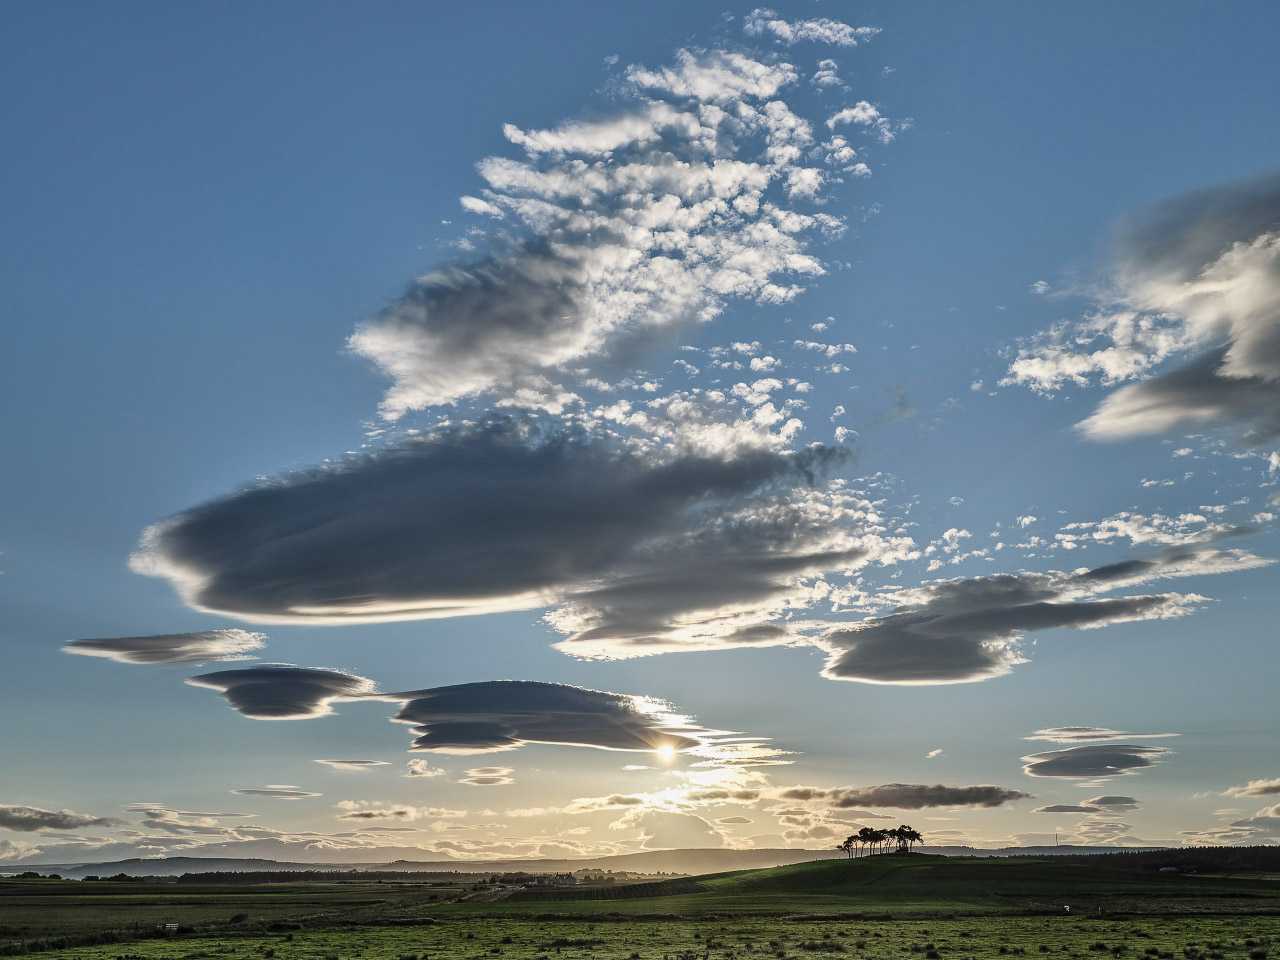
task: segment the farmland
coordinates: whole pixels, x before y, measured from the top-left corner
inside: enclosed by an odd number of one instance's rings
[[[853,960],[982,960],[1027,955],[1128,960],[1280,960],[1280,885],[1272,880],[1135,873],[1048,861],[978,860],[914,856],[805,863],[785,867],[627,885],[539,890],[404,882],[292,883],[242,885],[86,882],[42,880],[0,882],[0,949],[9,954],[33,953],[79,960],[431,960],[455,958],[522,960],[725,960],[841,954]]]

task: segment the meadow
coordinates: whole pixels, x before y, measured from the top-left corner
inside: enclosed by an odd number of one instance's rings
[[[1050,861],[968,860],[918,856],[807,863],[779,868],[611,887],[526,890],[479,885],[432,886],[420,883],[288,883],[235,886],[8,880],[0,882],[0,952],[82,960],[490,960],[735,960],[842,954],[853,960],[982,960],[1013,956],[1134,960],[1280,960],[1280,883],[1266,878],[1241,879],[1112,871]]]

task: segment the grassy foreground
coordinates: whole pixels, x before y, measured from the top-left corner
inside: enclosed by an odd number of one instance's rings
[[[1280,960],[1280,883],[1264,879],[1234,879],[1102,870],[1049,860],[982,860],[916,856],[829,861],[629,886],[529,890],[431,886],[419,883],[292,883],[249,885],[189,885],[54,881],[0,881],[0,954],[100,960],[496,960],[737,960],[843,954],[851,960],[982,960],[1013,956],[1134,960]]]

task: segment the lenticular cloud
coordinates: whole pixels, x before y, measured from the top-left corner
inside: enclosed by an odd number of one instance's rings
[[[835,564],[856,563],[869,549],[848,531],[829,531],[817,514],[804,520],[804,504],[786,505],[792,490],[813,485],[836,455],[818,448],[789,455],[749,449],[727,459],[693,454],[645,455],[604,440],[559,433],[538,441],[512,425],[446,430],[373,455],[273,479],[166,520],[150,529],[132,563],[137,571],[170,579],[191,606],[259,622],[379,622],[453,616],[572,603],[562,618],[567,633],[614,637],[646,636],[698,611],[731,606],[740,612],[775,602],[794,578]],[[697,596],[671,579],[681,571],[701,585]],[[720,569],[695,566],[720,558],[733,561]],[[740,618],[725,622],[729,631],[743,627]]]

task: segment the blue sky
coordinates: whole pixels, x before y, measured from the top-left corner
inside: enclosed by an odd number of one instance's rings
[[[932,842],[1260,842],[1280,838],[1272,685],[1279,303],[1275,7],[1134,3],[1112,10],[1006,4],[786,4],[767,9],[658,4],[602,12],[592,3],[455,9],[407,4],[188,7],[64,4],[8,10],[4,34],[3,283],[3,558],[5,684],[0,856],[37,863],[197,853],[322,860],[599,854],[668,846],[829,846],[880,816],[915,823]]]

